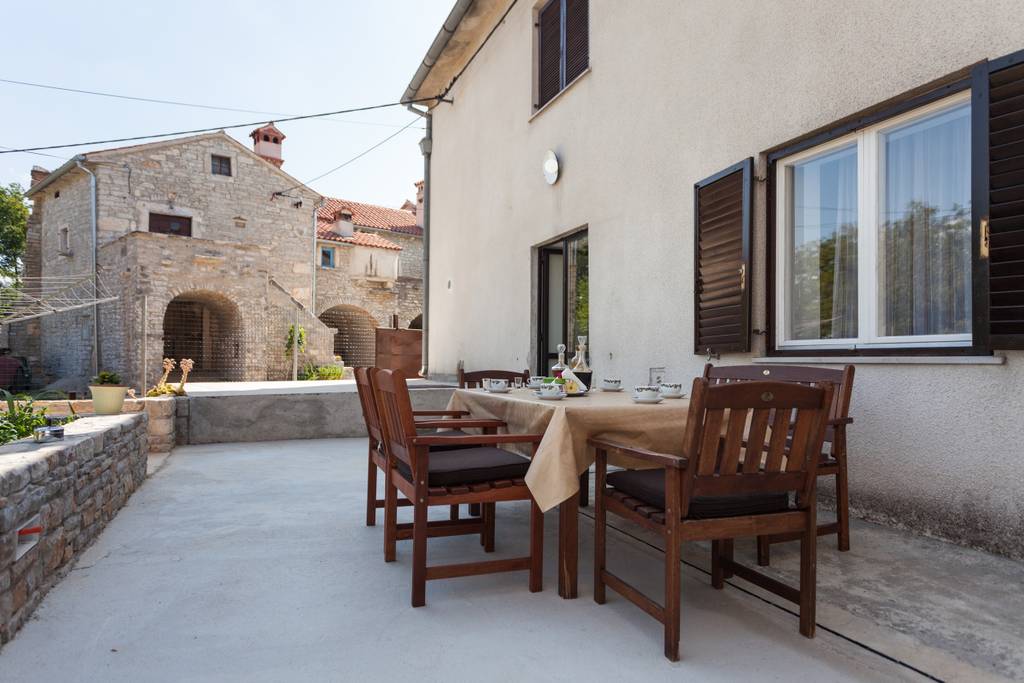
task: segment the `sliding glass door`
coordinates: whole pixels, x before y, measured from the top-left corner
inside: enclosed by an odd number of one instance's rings
[[[581,230],[559,241],[545,245],[539,249],[538,325],[538,354],[536,372],[545,376],[557,361],[559,344],[565,344],[567,349],[566,360],[575,355],[576,337],[589,335],[589,261],[587,231]]]

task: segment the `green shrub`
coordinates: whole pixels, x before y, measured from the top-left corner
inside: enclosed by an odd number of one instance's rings
[[[15,395],[5,390],[0,390],[0,397],[7,403],[7,410],[0,418],[0,444],[32,435],[36,427],[46,426],[45,408],[35,408],[33,396],[25,395]]]
[[[311,363],[304,366],[299,379],[310,381],[325,380],[340,380],[343,376],[344,368],[337,365],[324,365],[316,366]]]
[[[114,372],[106,371],[100,371],[97,376],[93,377],[90,383],[95,386],[110,385],[122,385],[122,379],[120,375]]]

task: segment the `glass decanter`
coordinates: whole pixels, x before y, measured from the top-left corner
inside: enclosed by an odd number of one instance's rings
[[[565,352],[567,348],[565,344],[560,344],[557,346],[558,354],[558,362],[551,367],[551,377],[560,378],[564,370],[568,367],[565,362]]]
[[[592,372],[586,360],[587,344],[588,336],[577,336],[578,343],[577,352],[570,365],[571,370],[575,372]]]

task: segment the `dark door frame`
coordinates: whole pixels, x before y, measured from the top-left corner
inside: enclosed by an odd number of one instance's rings
[[[583,226],[554,240],[538,246],[538,283],[537,294],[538,298],[537,313],[537,345],[536,372],[546,376],[557,358],[557,352],[548,352],[549,324],[549,291],[550,283],[549,260],[550,253],[561,253],[563,257],[561,273],[563,298],[562,327],[563,332],[561,340],[555,341],[566,345],[567,351],[573,348],[568,339],[568,334],[571,327],[569,317],[571,308],[565,298],[569,289],[569,247],[575,241],[588,235],[588,226]]]

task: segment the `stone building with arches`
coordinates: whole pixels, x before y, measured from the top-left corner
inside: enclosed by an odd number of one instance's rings
[[[159,379],[163,357],[194,359],[193,378],[200,381],[259,381],[291,378],[292,366],[286,347],[292,326],[300,326],[301,364],[333,363],[339,355],[347,365],[373,363],[373,330],[378,326],[407,325],[422,312],[422,230],[414,203],[398,209],[323,197],[282,170],[284,134],[272,123],[252,131],[252,149],[221,132],[81,154],[52,172],[35,167],[28,196],[33,201],[25,275],[47,278],[95,275],[118,300],[45,317],[32,324],[12,324],[8,337],[12,352],[36,370],[33,383],[81,391],[96,368],[118,372],[127,384],[141,389]]]

